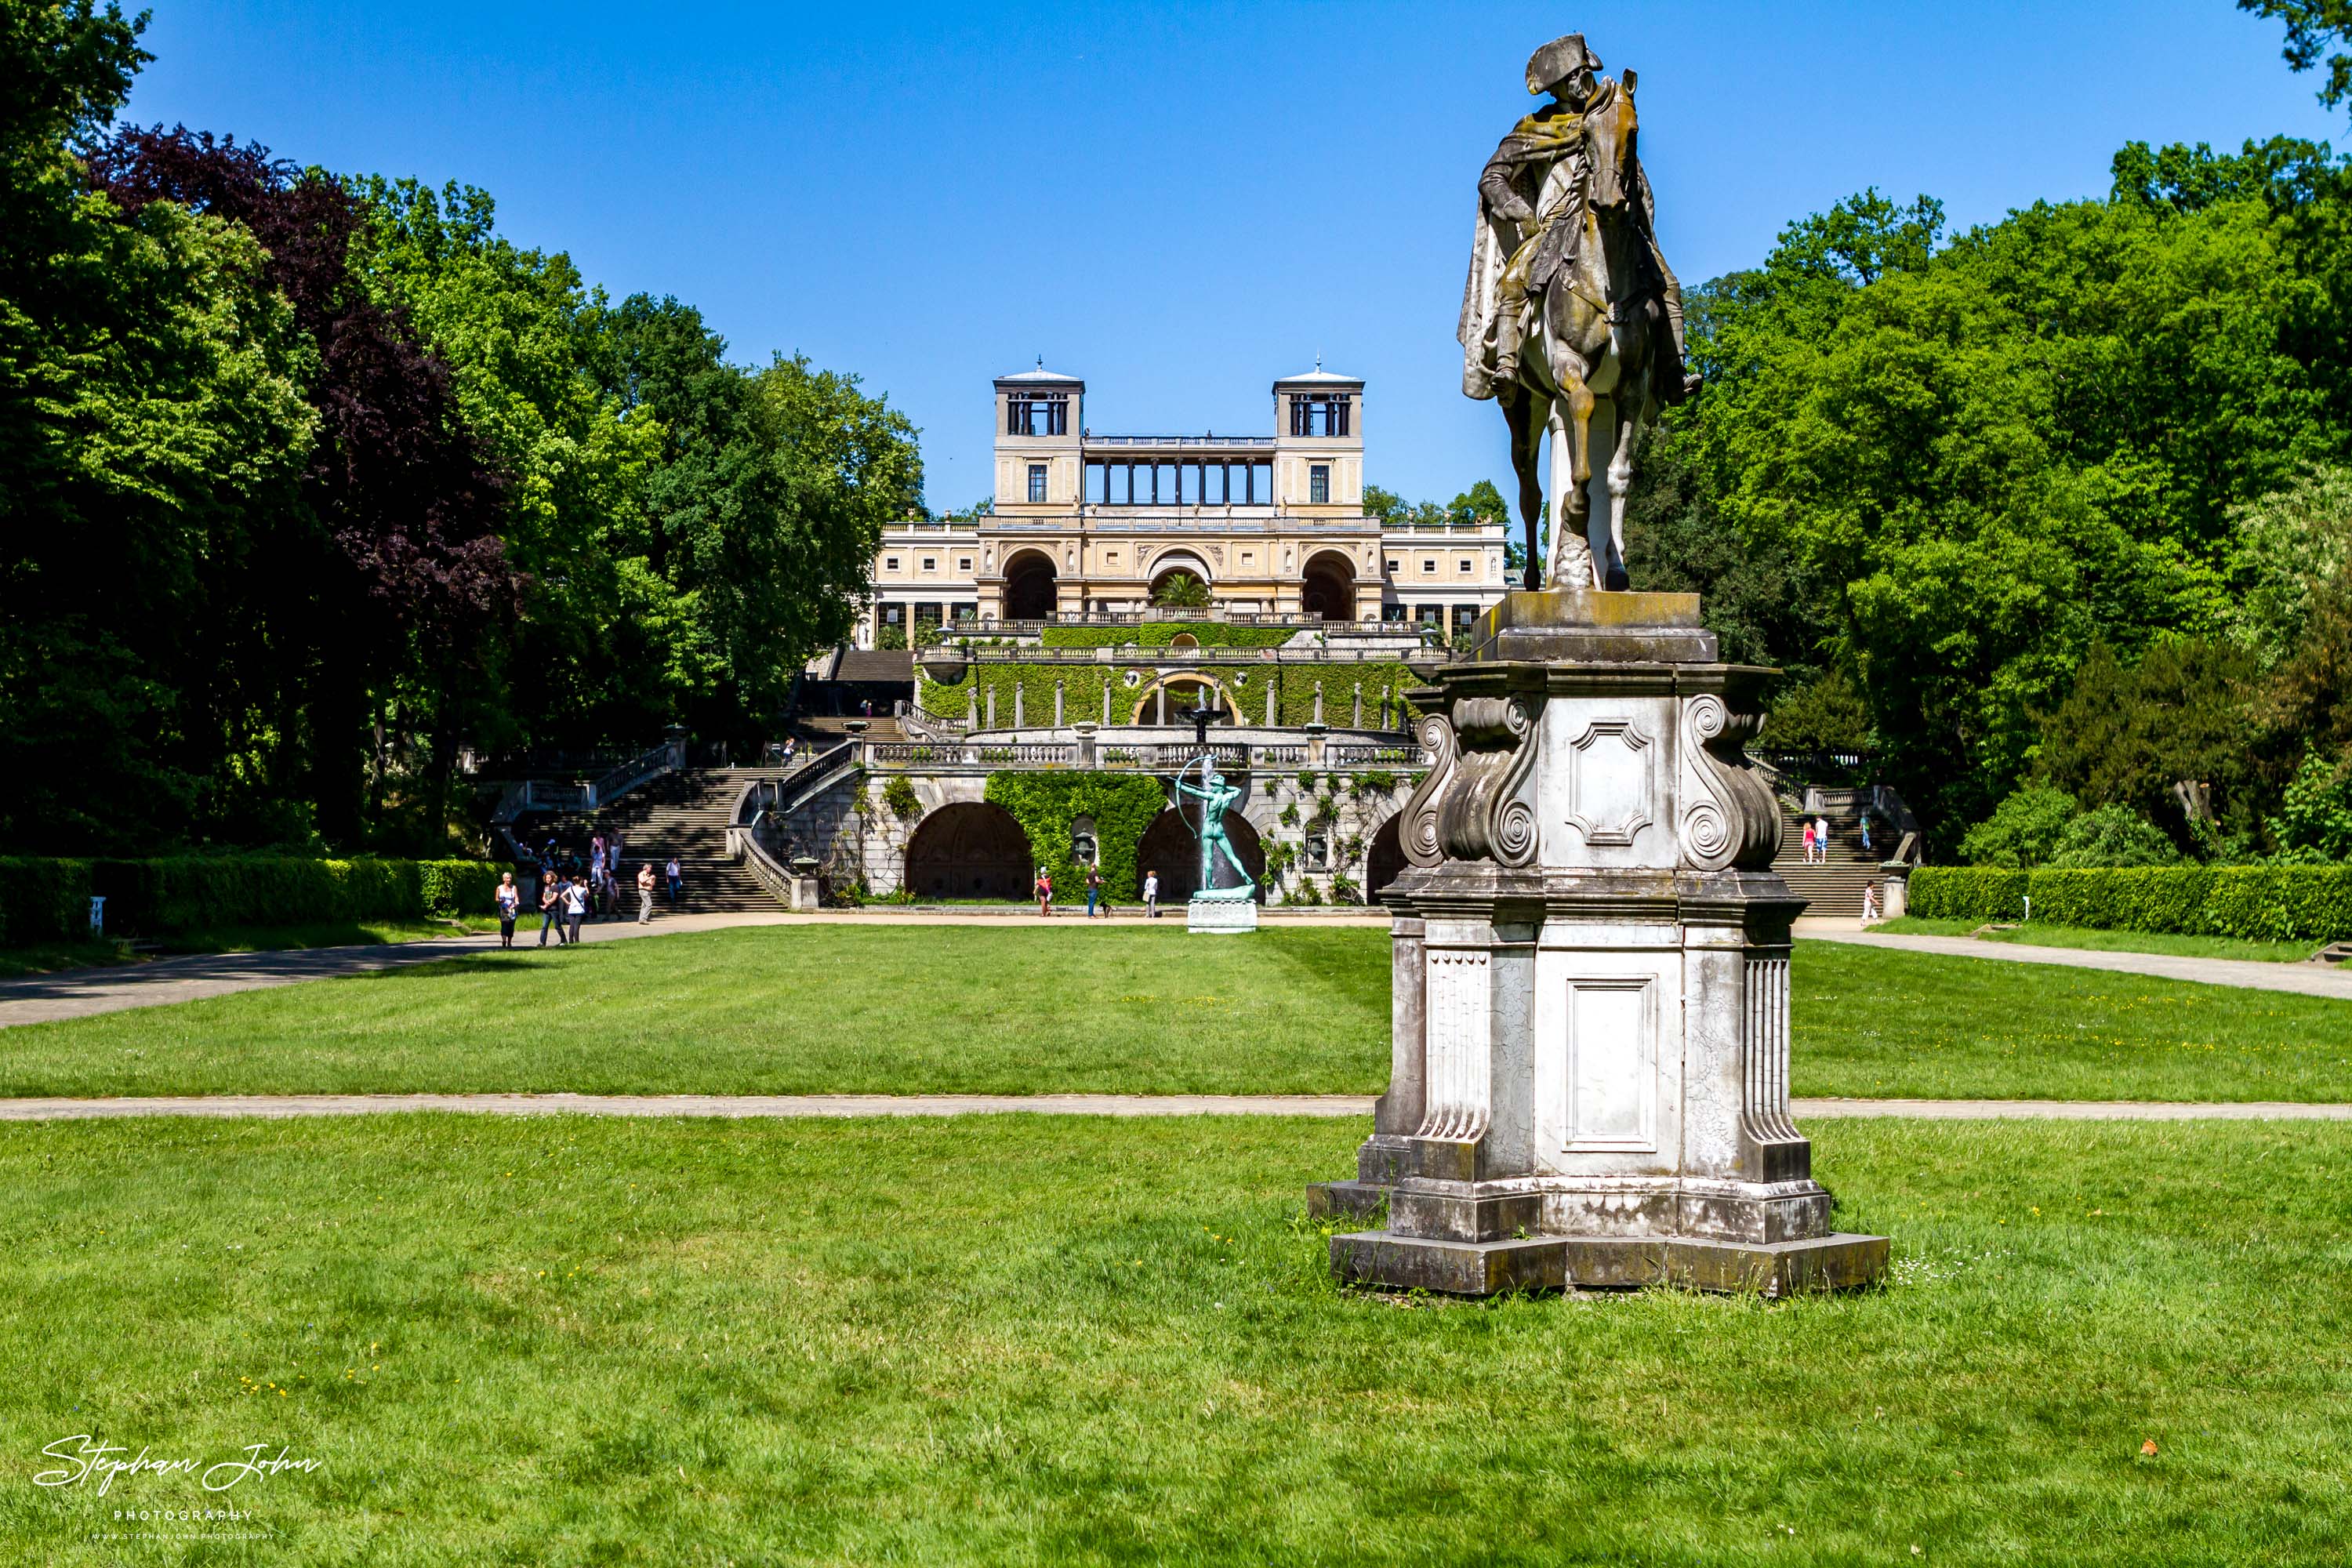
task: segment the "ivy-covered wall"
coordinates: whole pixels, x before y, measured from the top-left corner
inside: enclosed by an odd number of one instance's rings
[[[1170,647],[1179,636],[1191,635],[1202,647],[1230,647],[1258,648],[1284,646],[1295,635],[1297,627],[1236,626],[1221,623],[1149,622],[1129,626],[1046,626],[1040,631],[1040,645],[1047,647],[1092,648],[1132,646],[1149,648]]]
[[[1021,689],[1025,722],[1035,727],[1052,723],[1056,680],[1065,688],[1065,722],[1099,720],[1105,687],[1110,689],[1112,723],[1128,725],[1157,676],[1151,662],[1131,664],[969,664],[957,680],[941,684],[919,671],[919,702],[923,710],[947,718],[962,718],[971,708],[971,693],[978,689],[982,720],[986,721],[988,691],[995,690],[995,722],[1001,729],[1013,723],[1013,689]],[[1278,725],[1301,726],[1313,719],[1315,682],[1323,682],[1325,722],[1339,728],[1352,722],[1354,683],[1362,682],[1366,724],[1377,724],[1382,689],[1395,700],[1423,682],[1401,662],[1382,661],[1356,664],[1306,664],[1203,663],[1185,669],[1214,680],[1238,701],[1249,724],[1263,722],[1267,682],[1275,683]],[[1125,681],[1130,669],[1139,674],[1134,687]]]
[[[1121,893],[1135,887],[1137,848],[1141,837],[1167,803],[1161,784],[1151,777],[1090,773],[991,773],[986,783],[985,798],[1013,815],[1028,837],[1034,859],[1050,868],[1058,895],[1083,899],[1083,872],[1072,859],[1072,826],[1080,816],[1093,817],[1105,888]]]

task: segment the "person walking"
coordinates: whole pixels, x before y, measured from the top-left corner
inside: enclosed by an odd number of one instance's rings
[[[641,863],[636,883],[639,898],[638,924],[646,925],[651,922],[656,879],[650,860]]]
[[[1804,864],[1811,865],[1814,862],[1815,844],[1815,835],[1813,824],[1811,820],[1806,820],[1802,826],[1802,852]]]
[[[541,877],[540,906],[542,915],[542,924],[540,929],[538,946],[546,947],[549,931],[553,928],[558,946],[562,945],[564,941],[562,922],[561,882],[551,868]]]
[[[1824,815],[1817,818],[1815,825],[1815,843],[1820,863],[1827,864],[1830,843],[1830,826]]]
[[[514,882],[512,871],[502,873],[501,881],[494,893],[494,900],[500,925],[500,945],[502,949],[512,949],[515,925],[520,912],[520,892]]]
[[[1101,900],[1101,889],[1102,880],[1098,866],[1088,863],[1086,879],[1087,896],[1087,919],[1096,918],[1097,905]]]
[[[1150,919],[1158,918],[1158,907],[1159,879],[1156,869],[1148,869],[1143,885],[1143,900],[1145,918]]]
[[[666,868],[668,898],[674,907],[678,901],[682,889],[682,876],[680,864],[673,855],[667,861]]]
[[[1882,918],[1878,882],[1874,880],[1865,884],[1863,897],[1862,920],[1864,923],[1875,922]]]
[[[1034,891],[1038,901],[1040,917],[1051,917],[1053,891],[1049,870],[1042,866],[1037,869]]]
[[[588,908],[588,893],[584,882],[575,880],[569,884],[566,892],[565,913],[570,942],[576,945],[582,941],[582,923]]]
[[[1869,858],[1873,854],[1873,848],[1871,826],[1871,815],[1866,812],[1861,816],[1859,826],[1861,847],[1865,859]]]

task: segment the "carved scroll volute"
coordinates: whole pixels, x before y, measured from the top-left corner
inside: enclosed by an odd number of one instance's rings
[[[1418,727],[1418,742],[1433,759],[1427,773],[1410,796],[1400,816],[1400,845],[1408,861],[1417,867],[1434,868],[1446,858],[1439,831],[1439,804],[1453,783],[1457,750],[1453,726],[1444,714],[1433,713],[1423,717]]]
[[[1770,789],[1747,762],[1742,747],[1762,724],[1762,715],[1733,712],[1719,696],[1708,693],[1685,700],[1682,741],[1683,809],[1678,829],[1683,865],[1699,870],[1769,868],[1780,848],[1782,822]]]
[[[1534,719],[1520,698],[1463,698],[1454,707],[1454,726],[1459,749],[1449,789],[1437,801],[1439,837],[1447,858],[1465,860],[1492,859],[1506,867],[1519,868],[1533,862],[1538,846],[1534,808],[1521,795],[1535,762]]]

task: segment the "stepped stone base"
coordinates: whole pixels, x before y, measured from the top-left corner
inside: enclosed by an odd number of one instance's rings
[[[1625,1289],[1659,1285],[1776,1298],[1870,1285],[1883,1278],[1888,1262],[1889,1238],[1844,1233],[1777,1243],[1736,1242],[1689,1237],[1538,1237],[1486,1241],[1466,1241],[1401,1237],[1388,1230],[1334,1235],[1330,1244],[1331,1267],[1343,1283],[1481,1297],[1511,1291]],[[1352,1190],[1366,1184],[1337,1183],[1327,1186]]]
[[[1187,905],[1187,933],[1201,934],[1235,934],[1255,931],[1258,928],[1257,907],[1254,900],[1235,899],[1220,900],[1194,898]]]

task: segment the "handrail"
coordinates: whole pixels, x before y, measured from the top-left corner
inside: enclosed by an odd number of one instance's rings
[[[611,770],[588,786],[588,805],[592,810],[609,804],[621,795],[670,772],[684,768],[686,761],[686,744],[683,737],[674,737]]]

